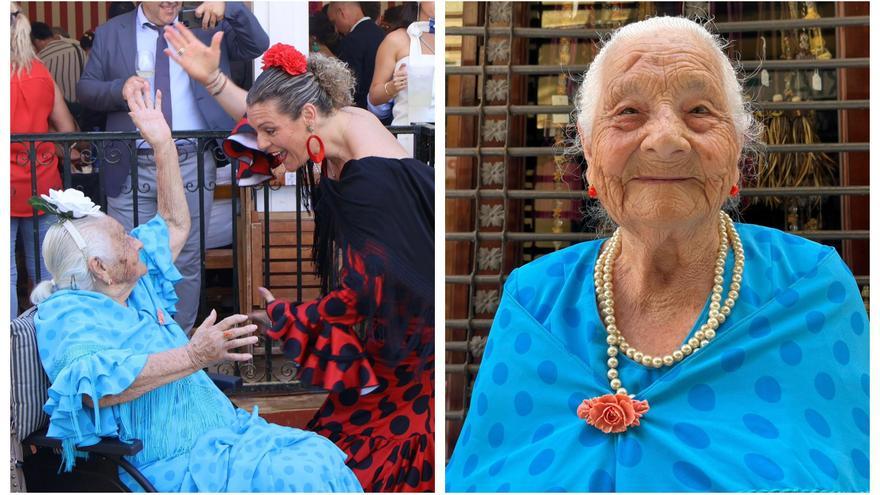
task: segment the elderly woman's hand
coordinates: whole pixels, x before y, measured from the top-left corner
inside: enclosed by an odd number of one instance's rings
[[[145,88],[141,91],[134,93],[127,101],[130,110],[129,115],[145,140],[155,149],[158,144],[171,141],[171,130],[162,112],[161,107],[163,95],[157,90],[155,104],[149,94],[149,90]]]
[[[220,31],[213,35],[210,47],[201,42],[183,23],[178,23],[173,26],[165,26],[164,37],[170,46],[164,52],[182,67],[189,76],[203,85],[208,86],[219,74],[219,69],[221,53],[221,44],[224,33]]]
[[[230,316],[217,323],[217,312],[213,310],[193,334],[190,341],[187,345],[187,352],[196,367],[203,368],[224,361],[246,361],[252,359],[252,355],[248,353],[234,353],[229,350],[247,345],[256,344],[259,339],[255,336],[245,337],[253,333],[258,327],[252,324],[239,327],[235,327],[248,319],[247,315],[238,314]]]

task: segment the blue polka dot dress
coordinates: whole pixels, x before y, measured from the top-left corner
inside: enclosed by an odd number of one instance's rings
[[[546,256],[513,272],[506,284],[480,368],[466,420],[446,472],[447,492],[553,491],[673,491],[868,491],[868,320],[852,274],[833,249],[768,228],[736,224],[745,249],[746,264],[741,294],[733,311],[710,344],[672,367],[649,369],[619,355],[619,373],[628,391],[651,405],[639,425],[617,434],[606,434],[577,417],[576,410],[583,400],[610,393],[606,371],[606,333],[599,318],[592,276],[602,241],[585,242]],[[733,260],[728,256],[725,283],[728,287]],[[708,314],[708,300],[698,321],[704,322]]]
[[[52,384],[44,410],[50,415],[49,437],[62,439],[64,468],[70,470],[80,455],[74,446],[94,445],[104,436],[143,440],[143,451],[128,459],[162,492],[216,492],[361,492],[362,488],[345,462],[346,455],[327,439],[314,433],[271,424],[259,417],[256,406],[252,414],[235,407],[202,370],[155,389],[134,400],[109,407],[98,406],[101,397],[120,394],[131,386],[146,364],[149,355],[186,345],[187,337],[172,318],[177,300],[173,284],[182,278],[172,263],[167,227],[159,215],[131,232],[145,244],[139,255],[149,271],[138,282],[124,307],[101,293],[79,290],[61,290],[39,305],[35,320],[40,358]],[[134,491],[141,489],[126,472],[120,470],[120,479]],[[83,405],[83,397],[88,395],[96,406],[92,408]]]

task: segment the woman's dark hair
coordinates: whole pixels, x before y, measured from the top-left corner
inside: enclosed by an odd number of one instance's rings
[[[409,25],[418,20],[418,12],[419,8],[417,2],[404,2],[403,4],[387,9],[382,17],[381,26],[389,33],[398,29],[406,29]]]
[[[313,14],[309,19],[309,34],[315,37],[316,40],[326,46],[335,54],[340,38],[329,18],[325,8]]]
[[[86,31],[83,35],[79,40],[80,46],[85,50],[90,50],[93,45],[95,35],[93,31]]]
[[[375,21],[378,17],[380,13],[381,7],[381,3],[376,1],[368,1],[364,2],[358,2],[359,6],[360,6],[364,16],[369,17]]]
[[[36,21],[31,23],[31,36],[32,40],[45,40],[54,38],[54,34],[51,27],[42,22]]]
[[[256,80],[248,93],[246,101],[247,106],[274,100],[280,111],[286,114],[292,119],[297,119],[301,115],[303,106],[307,103],[315,105],[322,114],[330,114],[353,103],[353,94],[355,82],[354,76],[346,64],[339,59],[327,57],[314,52],[307,58],[307,72],[293,77],[280,68],[271,68],[263,72]]]

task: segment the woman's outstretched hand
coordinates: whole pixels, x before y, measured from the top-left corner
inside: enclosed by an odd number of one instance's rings
[[[240,314],[227,317],[218,323],[216,310],[212,310],[212,312],[194,332],[187,346],[187,352],[196,367],[203,368],[226,360],[237,361],[246,361],[252,359],[252,355],[248,353],[234,353],[229,351],[246,345],[256,344],[259,338],[255,336],[247,336],[256,330],[257,326],[252,324],[239,327],[234,326],[245,322],[249,317]]]
[[[151,98],[148,88],[144,88],[140,91],[134,93],[126,100],[130,110],[129,115],[143,137],[155,149],[159,144],[171,141],[171,131],[161,109],[163,95],[157,90],[155,103]]]
[[[250,312],[248,315],[249,320],[261,327],[264,331],[270,328],[272,324],[265,309],[261,309]],[[275,301],[273,294],[267,289],[263,287],[259,287],[258,290],[266,302],[266,306]]]
[[[213,78],[218,76],[221,52],[221,44],[224,33],[219,31],[213,35],[210,46],[207,46],[200,40],[185,26],[181,23],[177,23],[172,26],[165,26],[164,35],[170,47],[165,49],[165,53],[182,67],[191,78],[204,85],[211,83]]]

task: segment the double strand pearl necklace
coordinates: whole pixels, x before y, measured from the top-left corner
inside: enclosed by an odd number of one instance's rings
[[[614,314],[613,281],[613,264],[620,251],[620,229],[618,228],[604,248],[597,261],[594,278],[599,307],[607,333],[606,341],[608,345],[607,375],[612,389],[618,395],[628,396],[628,392],[623,386],[617,368],[619,362],[617,355],[621,353],[646,367],[659,368],[671,366],[709,344],[716,335],[716,331],[730,314],[739,295],[745,261],[741,240],[734,227],[732,219],[724,212],[720,212],[719,217],[720,244],[714,270],[715,274],[708,319],[688,342],[670,354],[660,357],[650,356],[638,350],[628,343],[618,330]],[[732,279],[726,300],[721,304],[723,289],[725,261],[731,240],[734,253],[734,262]]]

